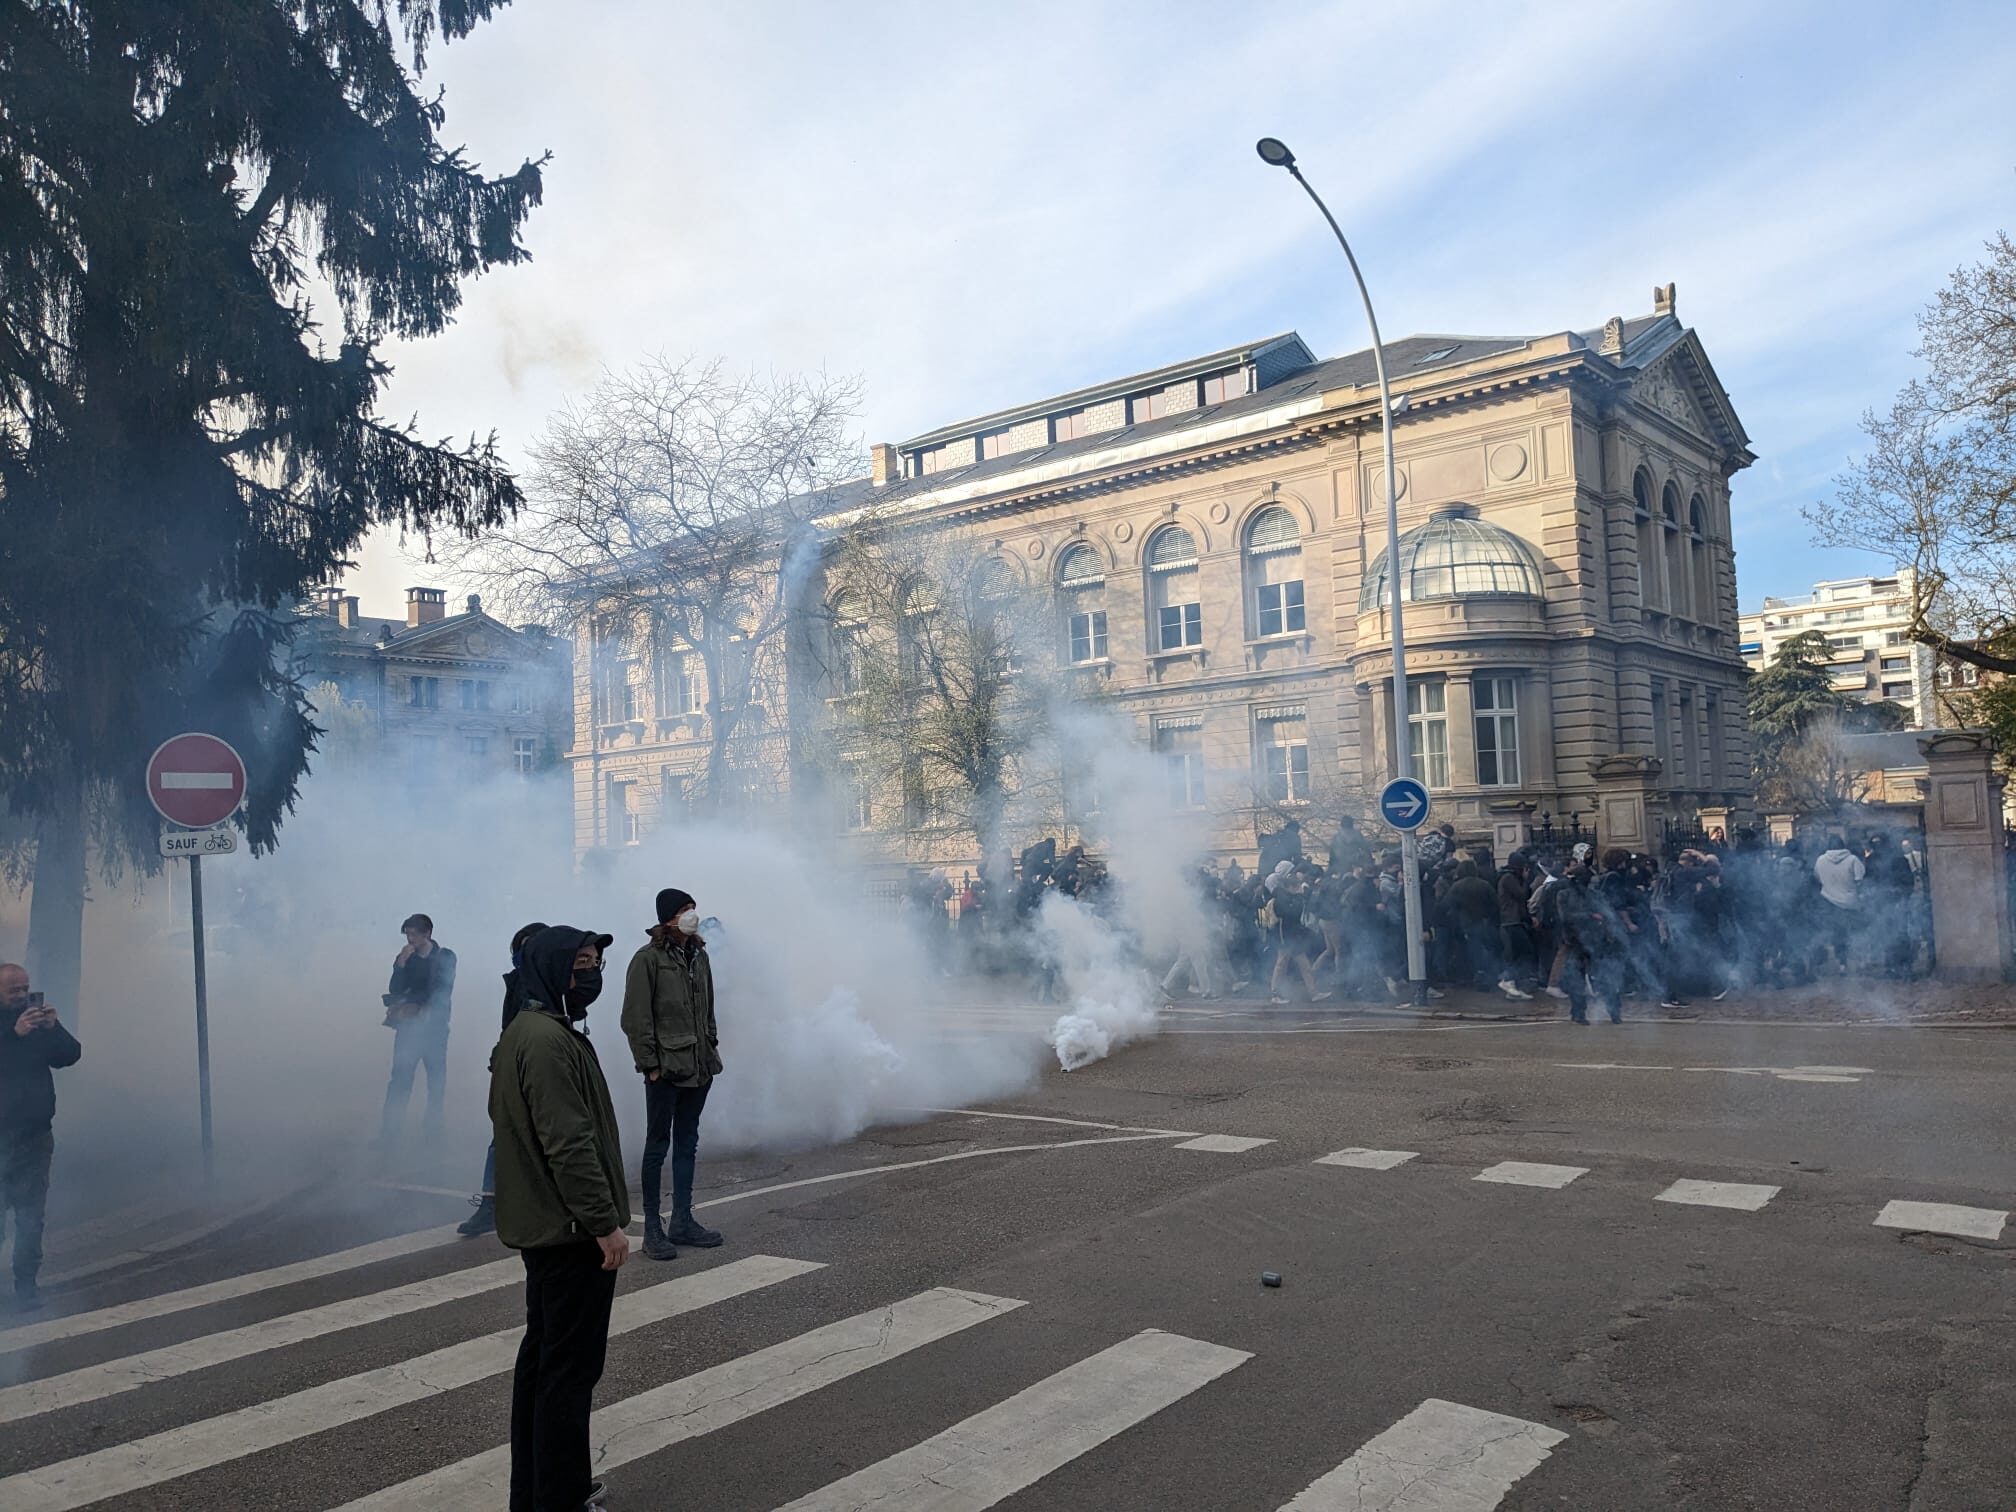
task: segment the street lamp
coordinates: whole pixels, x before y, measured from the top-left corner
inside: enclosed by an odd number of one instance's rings
[[[1322,213],[1346,258],[1361,297],[1370,330],[1380,400],[1385,479],[1392,664],[1392,705],[1391,726],[1396,768],[1404,769],[1408,731],[1408,716],[1393,426],[1396,409],[1390,390],[1376,316],[1361,271],[1337,220],[1297,166],[1294,154],[1281,140],[1266,136],[1255,145],[1259,156],[1269,165],[1286,169]],[[1426,1001],[1423,919],[1415,830],[1401,831],[1408,977],[1415,1003]]]

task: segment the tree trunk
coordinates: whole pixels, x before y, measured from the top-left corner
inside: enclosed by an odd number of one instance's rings
[[[83,918],[86,898],[86,850],[82,789],[74,778],[61,779],[47,811],[38,824],[26,960],[31,979],[73,1031],[81,1019],[80,1001]]]

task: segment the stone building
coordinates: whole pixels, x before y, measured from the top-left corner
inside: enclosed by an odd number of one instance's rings
[[[1741,616],[1739,650],[1752,671],[1767,667],[1785,642],[1802,633],[1820,631],[1828,642],[1830,681],[1836,691],[1861,700],[1894,702],[1907,711],[1911,729],[1934,729],[1956,723],[1941,705],[1940,692],[1976,686],[1977,669],[1942,664],[1932,648],[1910,639],[1915,584],[1912,569],[1905,568],[1888,577],[1868,577],[1820,582],[1806,595],[1764,598],[1761,609]]]
[[[1460,834],[1511,849],[1547,820],[1595,827],[1606,844],[1655,846],[1661,822],[1724,824],[1746,801],[1749,771],[1729,508],[1730,479],[1754,457],[1697,335],[1679,321],[1670,284],[1646,316],[1526,338],[1415,336],[1391,343],[1410,698],[1408,760]],[[880,527],[953,532],[1055,603],[1055,656],[1134,722],[1141,742],[1162,757],[1169,803],[1207,815],[1220,853],[1247,856],[1286,813],[1361,814],[1394,768],[1379,403],[1369,351],[1322,362],[1292,332],[934,429],[872,452],[871,475],[823,498],[819,524],[837,532],[872,512]],[[616,831],[594,808],[614,798],[577,783],[577,842],[589,847]],[[631,805],[678,748],[676,739],[637,753]],[[785,695],[803,711],[835,691],[798,680]],[[703,720],[705,692],[677,685],[676,695]]]
[[[463,613],[449,615],[444,591],[437,588],[409,587],[403,620],[361,615],[358,598],[327,588],[299,645],[301,679],[318,697],[317,720],[328,729],[319,766],[361,765],[395,775],[406,788],[425,789],[501,776],[527,777],[557,767],[569,748],[572,732],[569,646],[539,625],[509,626],[484,613],[478,596],[470,595]],[[339,701],[327,699],[332,685]]]

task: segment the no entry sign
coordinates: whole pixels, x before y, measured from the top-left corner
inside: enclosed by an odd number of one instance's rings
[[[201,733],[181,733],[157,747],[147,766],[147,791],[154,806],[164,819],[197,830],[220,823],[237,810],[246,792],[246,774],[243,762],[233,747],[218,737]]]

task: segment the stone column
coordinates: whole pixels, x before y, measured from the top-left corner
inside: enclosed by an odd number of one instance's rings
[[[1936,972],[1941,979],[1964,981],[2000,981],[2008,977],[2011,957],[2011,922],[2000,792],[1991,772],[1995,743],[1984,731],[1958,731],[1930,736],[1917,742],[1929,765],[1925,811],[1927,882],[1933,925]]]
[[[1595,823],[1600,850],[1616,847],[1648,854],[1653,848],[1648,800],[1662,768],[1656,757],[1614,756],[1593,761],[1589,764],[1597,786]]]

